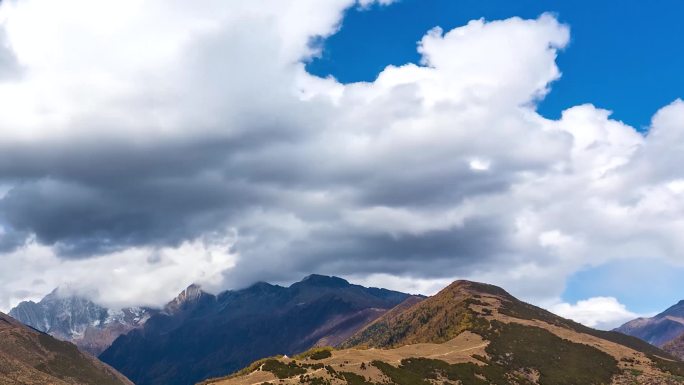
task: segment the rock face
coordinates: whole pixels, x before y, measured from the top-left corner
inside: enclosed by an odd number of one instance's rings
[[[216,296],[202,292],[197,286],[191,286],[166,306],[163,312],[150,318],[144,327],[119,337],[99,358],[124,373],[138,385],[188,385],[206,378],[228,374],[258,358],[280,354],[292,355],[316,345],[336,344],[346,339],[365,325],[408,298],[407,294],[386,290],[352,285],[341,278],[313,275],[286,288],[261,282],[242,290],[225,292]]]
[[[71,295],[63,295],[58,288],[38,302],[26,301],[21,303],[10,311],[10,316],[25,324],[62,340],[72,342],[82,349],[96,356],[106,349],[117,337],[143,325],[155,311],[150,309],[142,308],[128,308],[116,311],[102,307],[87,299]]]
[[[636,338],[618,333],[594,330],[518,300],[502,289],[491,285],[458,280],[434,296],[414,303],[408,301],[381,316],[341,344],[341,349],[330,351],[313,350],[296,357],[267,358],[256,362],[233,376],[208,381],[204,384],[221,385],[269,384],[274,385],[373,385],[378,384],[401,385],[509,385],[620,385],[627,384],[670,385],[679,384],[684,373],[684,364],[675,360],[665,352]]]
[[[661,347],[678,337],[684,334],[684,300],[651,318],[638,318],[626,323],[615,330],[621,333],[637,337],[654,345]]]
[[[104,364],[93,357],[80,351],[77,347],[68,342],[60,341],[46,334],[30,328],[4,314],[0,313],[0,384],[9,385],[133,385],[130,381],[110,367]]]
[[[164,308],[164,313],[171,315],[177,313],[181,311],[185,308],[191,306],[200,301],[207,294],[202,291],[200,285],[193,284],[181,292],[178,296],[168,303]]]

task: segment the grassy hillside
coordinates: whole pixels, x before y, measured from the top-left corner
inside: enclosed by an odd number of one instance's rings
[[[516,384],[521,385],[684,384],[684,365],[665,352],[633,338],[610,332],[596,331],[520,301],[498,287],[459,280],[433,297],[388,312],[351,337],[328,357],[317,360],[307,357],[291,359],[282,357],[260,362],[237,375],[208,382],[217,385],[251,385],[255,383],[333,385],[367,385],[384,384],[407,385],[501,385]]]

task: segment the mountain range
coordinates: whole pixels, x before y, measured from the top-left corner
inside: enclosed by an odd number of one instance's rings
[[[656,346],[660,347],[679,358],[684,360],[684,299],[664,311],[652,317],[648,318],[643,317],[630,321],[615,329],[616,331],[633,336],[637,337]]]
[[[382,384],[405,385],[462,385],[513,384],[522,385],[677,384],[682,382],[684,365],[663,351],[636,338],[619,333],[594,330],[518,300],[502,289],[494,286],[466,281],[457,281],[434,296],[414,303],[401,305],[379,317],[333,349],[314,349],[294,357],[280,356],[262,359],[231,376],[205,381],[204,385],[243,385],[254,384],[303,385],[375,385]]]
[[[93,357],[80,351],[71,343],[58,340],[46,334],[26,326],[0,312],[0,384],[5,385],[133,385],[130,381],[110,367],[102,363]]]
[[[120,336],[99,358],[118,369],[138,385],[186,385],[211,377],[229,374],[256,359],[276,354],[294,354],[318,345],[337,345],[367,324],[410,297],[406,294],[388,290],[353,285],[341,278],[312,275],[299,282],[284,287],[261,282],[242,290],[228,291],[215,295],[206,293],[196,286],[192,286],[167,305],[164,311],[151,317],[143,327]]]
[[[24,302],[12,312],[66,341],[62,342],[33,327],[24,326],[10,317],[0,314],[0,385],[69,384],[131,385],[129,379],[138,385],[191,385],[201,381],[205,385],[572,385],[629,384],[668,385],[684,383],[684,364],[671,354],[636,337],[613,331],[597,331],[523,302],[497,286],[467,281],[457,281],[430,298],[388,290],[354,285],[341,278],[315,275],[286,287],[261,282],[241,290],[209,294],[196,285],[191,285],[162,308],[123,311],[124,316],[84,299],[54,292],[38,303]],[[624,332],[640,332],[641,338],[651,338],[675,355],[682,351],[681,335],[667,341],[660,336],[675,329],[683,307],[681,303],[650,319],[635,320],[620,330]],[[131,326],[99,355],[101,362],[67,342],[83,343],[84,338],[78,338],[94,328],[102,332],[116,322]],[[643,325],[653,325],[651,332]]]
[[[117,337],[143,325],[157,311],[149,308],[132,307],[119,310],[108,309],[80,296],[66,293],[59,289],[56,289],[37,303],[32,301],[24,301],[9,311],[9,315],[24,324],[51,335],[61,340],[72,342],[81,349],[96,356],[103,352]]]

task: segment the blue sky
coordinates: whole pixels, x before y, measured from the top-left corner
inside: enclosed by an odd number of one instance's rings
[[[365,10],[357,8],[348,10],[340,31],[324,42],[322,55],[308,64],[308,71],[321,76],[331,75],[343,82],[372,81],[387,64],[400,65],[421,60],[414,44],[432,27],[439,26],[447,31],[474,19],[497,20],[511,17],[534,18],[545,12],[550,12],[571,28],[571,42],[556,60],[564,76],[552,86],[552,91],[538,106],[539,113],[555,120],[564,109],[587,102],[614,112],[612,117],[643,131],[647,130],[654,112],[684,93],[684,51],[682,43],[684,28],[681,18],[684,13],[684,1],[645,2],[636,0],[616,1],[518,0],[403,0],[389,7],[375,6]],[[684,270],[663,262],[647,260],[613,262],[597,267],[589,267],[575,274],[568,280],[563,299],[572,302],[596,296],[614,296],[634,312],[647,314],[657,312],[684,298]]]
[[[308,65],[308,70],[318,75],[332,75],[343,82],[372,81],[387,64],[399,65],[420,60],[415,44],[431,27],[440,26],[446,31],[464,24],[473,19],[499,20],[511,17],[534,18],[545,12],[551,12],[571,27],[571,43],[557,60],[564,77],[553,86],[553,92],[539,105],[539,112],[548,117],[557,118],[562,110],[578,104],[591,103],[614,112],[613,117],[639,129],[647,128],[653,114],[664,105],[681,96],[684,89],[684,51],[682,47],[684,2],[673,0],[646,2],[635,0],[616,1],[600,0],[542,0],[403,0],[388,7],[376,6],[368,10],[350,9],[345,17],[341,31],[325,41],[323,55]]]
[[[661,312],[684,298],[684,279],[684,269],[657,261],[636,259],[611,262],[594,268],[588,268],[578,272],[569,278],[566,291],[563,296],[565,300],[572,303],[595,296],[609,296],[617,298],[632,311],[642,314],[651,314]]]

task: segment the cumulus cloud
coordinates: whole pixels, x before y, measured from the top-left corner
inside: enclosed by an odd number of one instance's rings
[[[312,43],[338,31],[345,8],[370,5],[368,1],[202,1],[198,3],[126,0],[114,2],[26,0],[0,3],[0,20],[7,52],[21,71],[0,84],[0,113],[0,258],[11,268],[0,271],[0,306],[9,306],[31,289],[37,294],[68,281],[110,303],[160,303],[194,280],[216,289],[240,287],[257,280],[288,282],[312,272],[342,275],[370,284],[404,285],[427,292],[455,278],[479,279],[500,284],[526,299],[547,300],[560,296],[566,276],[585,266],[625,257],[660,258],[677,262],[683,248],[684,190],[678,164],[684,109],[680,100],[658,112],[646,137],[590,104],[567,109],[558,121],[539,116],[534,107],[561,75],[555,59],[570,39],[570,29],[548,14],[532,20],[473,21],[452,31],[428,30],[417,46],[422,63],[386,67],[374,82],[346,84],[306,73],[303,63],[318,53]],[[223,257],[208,258],[214,245],[221,245]],[[99,280],[90,277],[109,276],[112,270],[125,272],[116,278]],[[143,290],[149,281],[159,282],[157,289]]]
[[[581,323],[587,326],[606,330],[610,330],[640,316],[630,311],[614,297],[595,297],[584,300],[580,300],[574,304],[566,303],[559,303],[549,308],[549,310],[563,317],[568,318]]]

